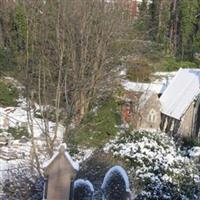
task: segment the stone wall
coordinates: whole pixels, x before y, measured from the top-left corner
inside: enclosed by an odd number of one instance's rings
[[[124,123],[128,123],[132,125],[136,128],[150,128],[159,129],[161,120],[161,116],[160,109],[161,107],[159,99],[157,94],[153,93],[146,92],[142,93],[134,92],[126,92],[124,96],[124,101],[122,105],[122,118]]]
[[[139,115],[140,115],[138,120],[137,127],[138,128],[148,128],[159,129],[161,120],[161,116],[160,109],[161,107],[159,99],[157,95],[158,94],[152,94],[151,96],[146,103],[139,111]]]
[[[178,129],[178,134],[179,134],[184,137],[190,137],[192,135],[193,127],[193,122],[194,118],[195,108],[194,101],[189,107],[185,113],[186,114],[182,117],[179,130]]]

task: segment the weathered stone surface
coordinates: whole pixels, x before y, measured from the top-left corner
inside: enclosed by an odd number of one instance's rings
[[[49,161],[44,164],[45,174],[48,178],[47,191],[47,199],[50,200],[69,200],[70,194],[71,185],[71,181],[75,178],[76,174],[79,169],[75,162],[71,159],[70,155],[65,151],[66,147],[63,143],[59,148],[59,152],[56,153]]]

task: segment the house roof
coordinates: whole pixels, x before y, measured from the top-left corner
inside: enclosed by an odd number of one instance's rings
[[[200,92],[200,69],[183,69],[181,68],[171,82],[160,98],[161,106],[161,112],[176,119],[180,120],[190,105],[194,100]]]

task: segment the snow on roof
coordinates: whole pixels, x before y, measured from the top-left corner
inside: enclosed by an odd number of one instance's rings
[[[182,116],[199,93],[200,91],[200,69],[179,69],[178,73],[176,75],[173,79],[171,83],[164,92],[161,97],[160,100],[162,108],[161,107],[161,112],[176,119],[180,120]]]
[[[77,162],[73,161],[71,157],[68,152],[65,151],[66,147],[66,143],[65,145],[64,143],[59,146],[59,151],[53,155],[51,159],[47,161],[43,164],[43,168],[46,168],[53,163],[53,162],[60,153],[64,153],[65,157],[69,162],[73,168],[74,170],[79,171],[79,164]]]
[[[76,162],[74,162],[68,152],[65,151],[65,155],[64,153],[65,156],[68,160],[72,166],[76,171],[79,171],[79,164]]]
[[[159,83],[142,83],[127,81],[127,80],[122,82],[122,86],[123,86],[125,90],[131,91],[142,92],[150,91],[154,92],[158,94],[163,93],[166,88],[166,85],[162,83],[158,84]]]

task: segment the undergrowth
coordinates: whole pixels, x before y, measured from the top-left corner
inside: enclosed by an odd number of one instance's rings
[[[117,102],[113,98],[104,102],[95,109],[87,114],[82,121],[79,127],[78,127],[71,132],[70,137],[70,143],[72,143],[76,145],[81,145],[91,147],[99,147],[106,143],[109,139],[116,135],[118,129],[117,127],[121,122],[120,108]]]

